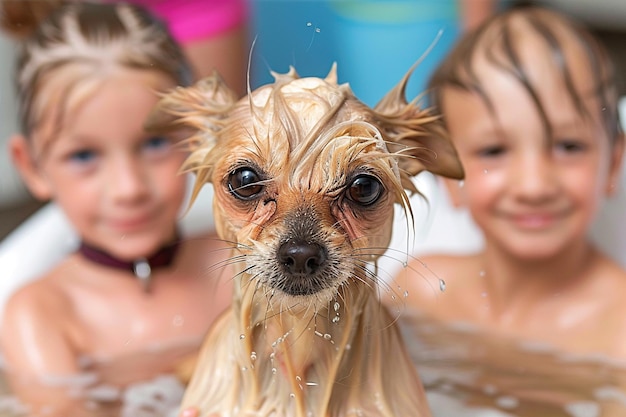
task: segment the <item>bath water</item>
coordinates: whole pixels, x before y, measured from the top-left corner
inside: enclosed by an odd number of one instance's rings
[[[29,408],[26,404],[20,403],[11,392],[11,387],[20,386],[21,390],[34,398],[55,398],[54,404],[64,411],[44,405],[39,407],[38,416],[65,417],[177,417],[185,386],[183,382],[189,375],[181,373],[180,368],[174,368],[171,364],[180,363],[184,364],[199,347],[202,340],[196,338],[163,345],[155,345],[143,350],[122,356],[109,358],[82,358],[81,364],[84,371],[77,375],[60,377],[48,377],[34,380],[10,374],[6,368],[0,375],[0,417],[30,417]]]
[[[444,325],[429,320],[412,311],[404,311],[398,321],[412,358],[416,364],[426,390],[433,417],[609,417],[626,416],[626,363],[614,361],[603,356],[577,356],[561,353],[545,345],[534,343],[518,343],[482,333],[466,324]]]
[[[442,325],[405,309],[400,315],[398,323],[425,387],[433,417],[611,417],[626,416],[626,365],[603,357],[585,357],[562,354],[544,345],[529,343],[518,343],[483,334],[465,324]],[[62,380],[50,379],[39,383],[66,387],[65,393],[81,411],[80,417],[176,417],[185,386],[176,375],[160,365],[181,359],[198,348],[198,340],[173,346],[161,346],[122,357],[89,359],[84,361],[85,372],[75,377]],[[11,394],[5,375],[0,375],[0,417],[28,417],[28,409]],[[29,387],[38,388],[31,380]],[[71,417],[79,417],[75,412]]]

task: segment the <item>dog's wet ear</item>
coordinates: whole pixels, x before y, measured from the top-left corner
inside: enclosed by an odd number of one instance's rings
[[[417,104],[417,99],[407,103],[405,96],[406,85],[414,69],[412,67],[399,83],[378,103],[374,109],[387,140],[389,150],[404,155],[397,159],[400,169],[409,175],[413,176],[424,170],[449,178],[460,179],[464,178],[464,171],[455,149],[448,135],[441,118],[427,109],[421,109]]]
[[[171,91],[164,94],[148,116],[144,126],[149,133],[166,134],[174,131],[187,130],[200,133],[204,132],[208,133],[207,138],[213,136],[210,134],[221,127],[220,121],[237,101],[237,96],[234,91],[229,88],[218,73],[214,71],[212,75],[199,81],[191,87],[177,87]]]

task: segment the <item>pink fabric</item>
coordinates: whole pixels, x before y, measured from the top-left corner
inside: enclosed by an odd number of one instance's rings
[[[175,39],[183,44],[217,35],[239,26],[247,20],[247,0],[128,0],[128,1],[145,7],[166,22],[170,31]]]

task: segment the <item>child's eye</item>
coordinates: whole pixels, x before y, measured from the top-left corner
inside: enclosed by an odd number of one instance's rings
[[[503,146],[497,145],[493,145],[495,146],[490,146],[479,149],[478,154],[481,157],[493,158],[496,157],[501,156],[506,152],[506,148]]]
[[[147,139],[144,143],[144,148],[148,149],[149,150],[161,150],[169,148],[169,147],[171,143],[167,138],[156,136],[158,137],[151,137]]]
[[[587,145],[581,141],[575,140],[557,140],[554,144],[555,149],[560,152],[569,153],[575,153],[582,152],[587,149]]]
[[[82,149],[69,153],[68,158],[71,162],[81,164],[86,164],[94,161],[97,155],[95,151],[90,150],[86,149]]]

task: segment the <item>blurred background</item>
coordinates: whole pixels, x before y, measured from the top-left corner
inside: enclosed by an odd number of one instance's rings
[[[412,98],[422,91],[427,77],[462,31],[460,8],[456,0],[415,0],[375,2],[366,0],[250,0],[250,44],[254,43],[251,54],[250,79],[252,88],[271,81],[270,71],[286,72],[292,64],[301,76],[326,76],[334,61],[338,61],[339,82],[349,82],[357,97],[373,106],[428,49],[436,41],[432,49],[425,57],[409,86],[408,97]],[[17,131],[17,111],[12,77],[13,73],[16,46],[12,39],[0,33],[0,241],[43,204],[33,200],[23,186],[11,163],[6,143],[10,136]],[[622,95],[626,97],[626,0],[548,0],[541,3],[570,14],[591,27],[607,45],[617,66]],[[508,7],[512,2],[499,2],[496,7]],[[610,233],[610,227],[598,230],[598,234]],[[620,211],[626,218],[626,202]],[[470,0],[477,4],[485,0]]]

